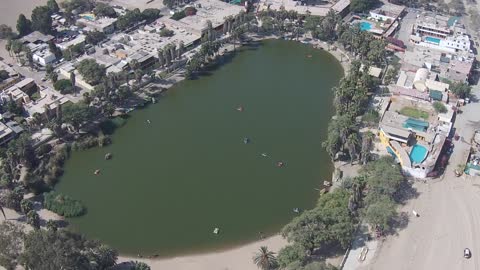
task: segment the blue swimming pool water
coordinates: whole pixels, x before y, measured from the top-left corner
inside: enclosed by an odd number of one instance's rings
[[[438,45],[440,43],[440,39],[432,37],[426,37],[426,41],[434,43]]]
[[[412,148],[412,149],[409,156],[410,156],[411,161],[415,163],[421,163],[425,158],[427,153],[427,149],[423,146],[418,144],[415,144]]]
[[[363,31],[370,30],[372,27],[371,23],[363,21],[361,22],[360,23],[360,29]]]
[[[82,17],[88,20],[93,21],[95,20],[95,18],[89,15],[85,15]]]

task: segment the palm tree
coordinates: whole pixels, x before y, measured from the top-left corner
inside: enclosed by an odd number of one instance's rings
[[[0,210],[2,213],[5,221],[6,219],[7,221],[6,215],[2,206],[1,204],[0,206]]]
[[[165,61],[164,54],[162,49],[160,49],[157,51],[158,55],[158,59],[160,67],[164,67],[162,66],[165,65]]]
[[[184,46],[184,42],[182,41],[180,41],[177,51],[177,58],[180,59],[185,50]]]
[[[347,137],[347,141],[346,142],[350,157],[351,164],[357,155],[357,147],[359,143],[358,138],[358,134],[356,133],[352,133]]]
[[[255,254],[254,258],[253,256],[253,261],[257,266],[258,267],[263,270],[270,270],[275,268],[277,264],[277,261],[274,252],[268,250],[267,246],[262,246],[259,250],[259,252]]]
[[[360,155],[361,155],[361,162],[362,164],[366,164],[368,160],[369,155],[372,148],[372,143],[374,138],[374,134],[372,132],[368,131],[369,132],[364,133],[362,137],[362,143]]]

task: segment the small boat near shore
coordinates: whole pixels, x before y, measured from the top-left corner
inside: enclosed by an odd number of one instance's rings
[[[112,154],[111,153],[107,153],[105,156],[105,160],[110,160],[112,158]]]

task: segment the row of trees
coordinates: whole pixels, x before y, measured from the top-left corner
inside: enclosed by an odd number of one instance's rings
[[[118,252],[111,248],[96,241],[88,240],[82,236],[62,229],[58,229],[55,222],[48,222],[48,230],[35,230],[25,233],[23,227],[9,222],[3,222],[0,226],[0,264],[7,269],[16,269],[17,266],[22,266],[26,269],[84,269],[93,270],[106,269],[114,265],[118,256]]]

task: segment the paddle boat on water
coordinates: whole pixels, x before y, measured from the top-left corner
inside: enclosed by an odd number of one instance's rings
[[[300,209],[298,208],[293,208],[293,212],[296,213],[300,213]]]
[[[220,229],[217,227],[215,229],[214,227],[213,233],[215,234],[219,234]]]
[[[261,156],[264,157],[268,157],[268,155],[266,153],[262,153]]]
[[[100,169],[96,169],[94,172],[94,175],[99,175],[100,173]]]
[[[277,161],[277,165],[276,163],[277,167],[279,167],[279,168],[284,166],[286,164],[284,162],[280,161],[278,163]]]
[[[250,141],[250,139],[246,137],[243,139],[244,144],[248,144]]]
[[[242,112],[244,111],[244,107],[242,106],[240,106],[236,108],[237,111]]]

